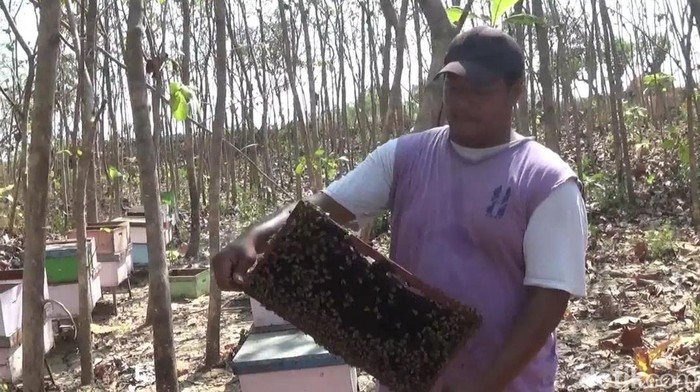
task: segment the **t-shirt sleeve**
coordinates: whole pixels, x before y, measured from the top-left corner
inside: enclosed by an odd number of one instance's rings
[[[357,166],[349,172],[329,185],[322,191],[352,213],[360,223],[376,216],[383,210],[387,209],[393,180],[393,170],[396,147],[396,139],[391,139],[374,150]]]
[[[525,258],[526,272],[524,281],[525,285],[565,290],[574,296],[582,297],[586,295],[585,263],[588,235],[588,224],[585,204],[578,186],[574,180],[569,180],[553,190],[551,194],[540,203],[531,216],[525,234],[523,248]]]

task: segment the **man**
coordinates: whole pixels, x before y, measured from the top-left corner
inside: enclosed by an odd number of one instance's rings
[[[444,78],[444,107],[448,125],[421,132],[404,135],[377,148],[356,168],[323,191],[308,198],[341,224],[374,216],[384,208],[392,211],[390,257],[428,283],[479,311],[483,317],[483,327],[448,366],[433,391],[477,392],[553,392],[557,365],[554,330],[564,315],[570,296],[585,296],[585,254],[587,239],[587,219],[579,182],[574,172],[559,156],[535,141],[511,131],[513,108],[523,90],[524,60],[522,51],[512,38],[499,30],[487,27],[478,27],[459,35],[450,44],[440,76]],[[217,282],[225,290],[241,290],[245,282],[245,274],[272,234],[283,225],[291,209],[292,204],[248,229],[212,260]],[[389,391],[380,385],[381,392]]]

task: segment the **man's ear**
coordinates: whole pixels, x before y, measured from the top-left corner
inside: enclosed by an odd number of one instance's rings
[[[514,105],[518,102],[521,96],[524,92],[525,85],[524,81],[524,77],[521,77],[513,83],[512,87],[510,88],[511,96],[511,103]]]

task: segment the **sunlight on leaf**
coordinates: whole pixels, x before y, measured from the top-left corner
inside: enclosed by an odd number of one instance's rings
[[[10,184],[10,185],[0,188],[0,195],[2,195],[14,189],[14,184]]]
[[[661,87],[668,86],[673,83],[674,79],[673,76],[662,72],[659,73],[643,75],[643,84],[647,87]]]
[[[295,173],[300,176],[303,174],[306,168],[306,159],[303,155],[299,160],[299,161],[295,168]]]
[[[461,17],[463,13],[463,9],[461,7],[453,6],[446,9],[447,16],[448,18],[451,23],[456,25]]]
[[[109,228],[105,227],[101,227],[100,230],[100,231],[108,233],[111,233],[113,230]]]
[[[534,15],[522,13],[518,13],[520,14],[515,14],[508,17],[503,20],[504,25],[505,24],[530,25],[544,24],[545,20]]]
[[[173,207],[175,203],[175,196],[174,192],[168,191],[166,192],[162,192],[161,195],[161,202],[166,205]]]
[[[116,178],[121,177],[123,176],[121,172],[118,171],[116,167],[113,166],[109,166],[108,169],[108,176],[110,179],[111,180],[115,180]]]
[[[521,0],[491,0],[491,25],[494,27],[497,23],[505,13],[517,4]]]
[[[190,117],[192,112],[197,111],[199,105],[193,89],[177,82],[170,82],[170,105],[173,116],[176,120],[183,121]]]

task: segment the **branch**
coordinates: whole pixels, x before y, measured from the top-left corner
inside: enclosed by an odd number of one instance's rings
[[[10,27],[16,37],[17,41],[20,45],[26,54],[28,58],[34,58],[34,52],[30,50],[29,46],[27,44],[24,40],[19,31],[3,0],[0,0],[0,7],[4,13]]]
[[[472,7],[474,0],[469,0],[465,6],[456,26],[458,31],[461,31],[465,23],[468,16],[471,12]]]
[[[21,115],[22,113],[20,109],[19,110],[19,105],[6,93],[5,89],[0,86],[0,93],[5,97],[12,107],[16,113],[16,114]]]
[[[432,34],[434,35],[441,31],[447,31],[454,30],[455,28],[448,19],[444,6],[440,0],[418,0],[421,9],[427,21]],[[474,0],[470,0],[470,4]]]

